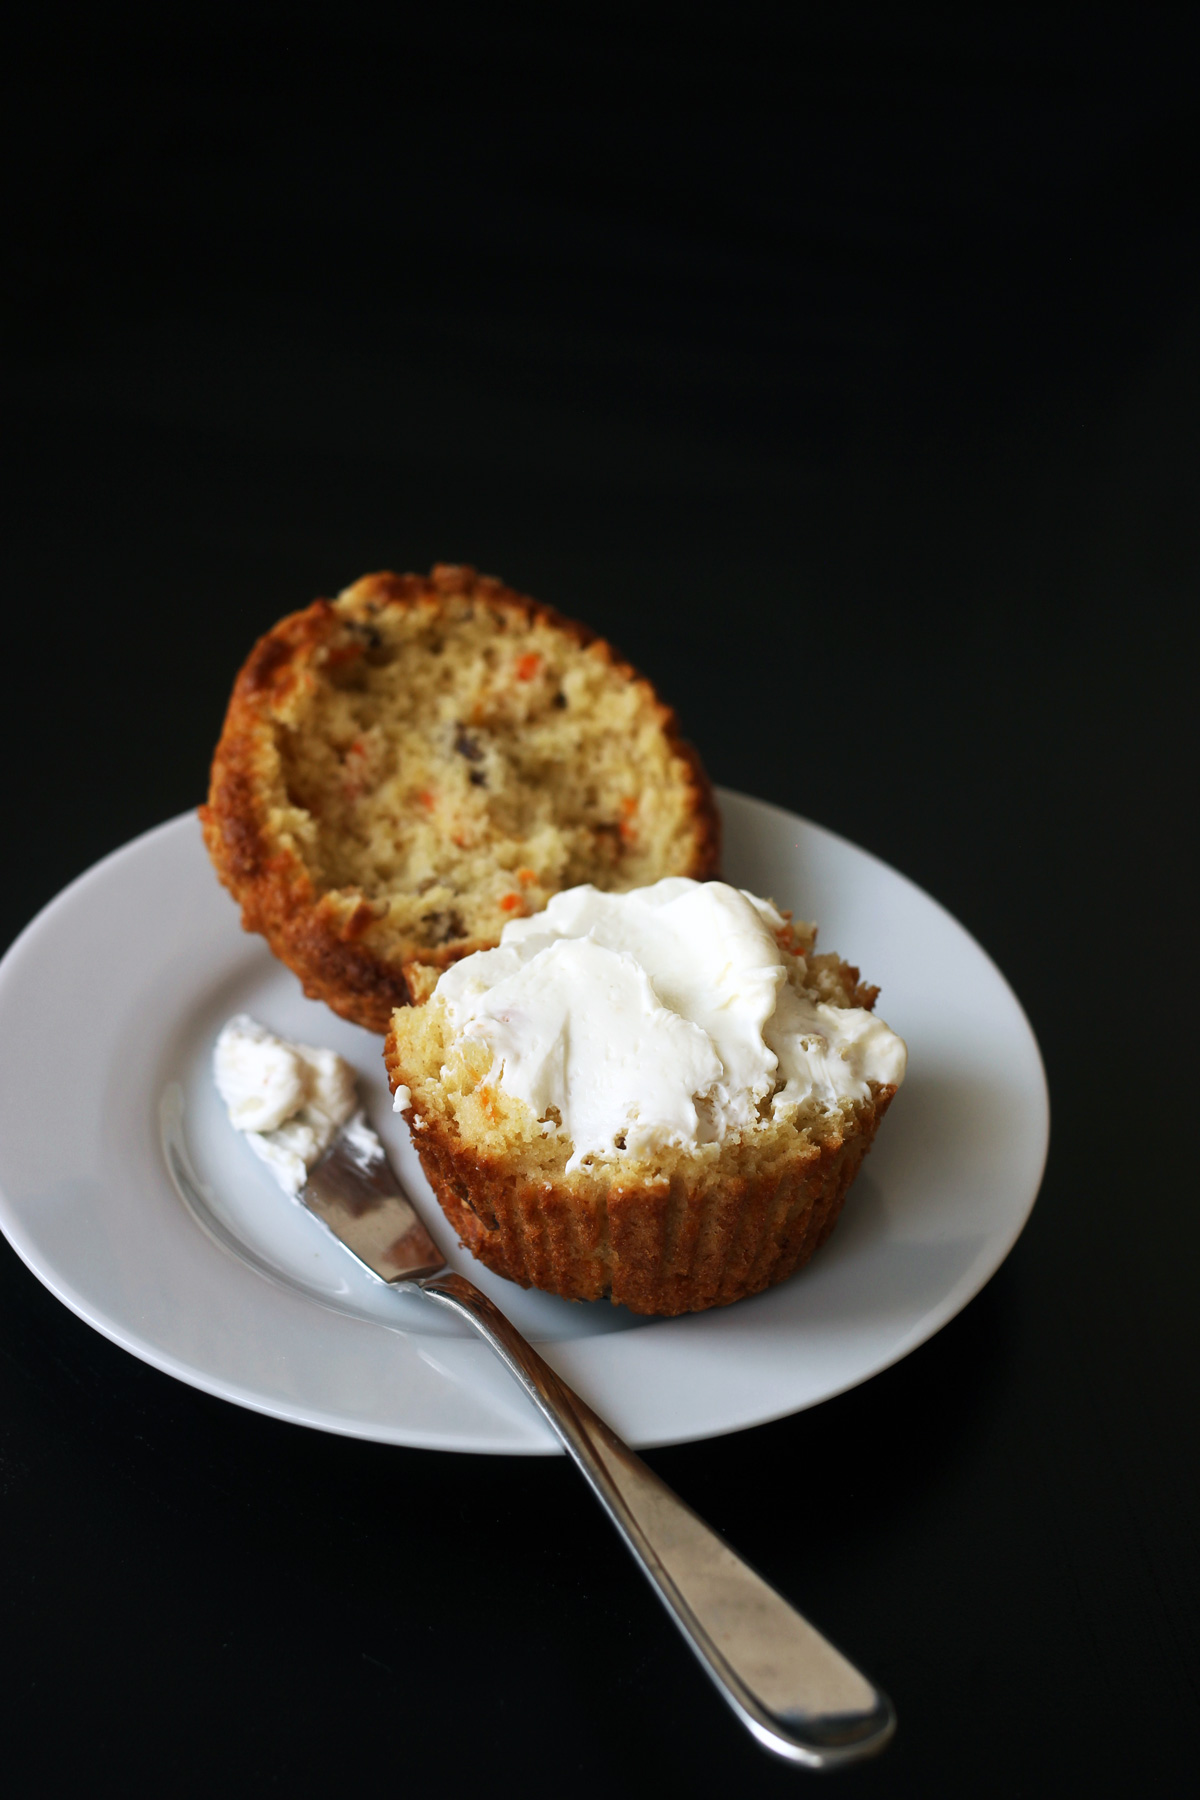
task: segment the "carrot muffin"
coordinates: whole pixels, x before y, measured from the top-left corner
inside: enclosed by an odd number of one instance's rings
[[[238,677],[214,760],[208,804],[199,810],[206,842],[219,877],[241,905],[244,928],[260,932],[313,996],[367,1029],[385,1033],[392,1010],[409,999],[403,968],[415,959],[438,968],[498,941],[505,923],[541,909],[556,892],[584,883],[619,892],[671,875],[708,877],[718,866],[718,821],[708,778],[653,688],[588,629],[468,568],[438,565],[429,576],[378,574],[281,621],[259,641]]]
[[[445,968],[409,971],[418,1004],[394,1012],[384,1054],[396,1105],[408,1117],[426,1174],[463,1243],[490,1268],[516,1281],[575,1299],[611,1298],[641,1313],[673,1315],[729,1303],[780,1282],[806,1261],[833,1228],[851,1182],[905,1071],[905,1044],[871,1012],[877,993],[834,955],[813,955],[814,927],[794,925],[769,902],[718,882],[671,878],[618,896],[586,885],[558,894],[542,914],[506,925],[499,946]]]

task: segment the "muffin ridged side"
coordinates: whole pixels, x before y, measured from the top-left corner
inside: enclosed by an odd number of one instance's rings
[[[526,1177],[519,1163],[475,1156],[433,1119],[413,1134],[426,1176],[463,1245],[490,1269],[524,1287],[535,1287],[574,1300],[612,1299],[643,1315],[670,1316],[726,1305],[780,1283],[804,1265],[833,1230],[853,1180],[897,1089],[877,1085],[838,1138],[809,1148],[782,1171],[730,1178],[717,1166],[688,1178],[678,1173],[665,1180],[630,1181],[614,1174],[605,1194],[595,1195]]]

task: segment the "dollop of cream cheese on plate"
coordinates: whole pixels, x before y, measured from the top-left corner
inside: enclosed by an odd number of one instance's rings
[[[294,1196],[300,1192],[312,1168],[329,1149],[342,1128],[371,1132],[364,1119],[358,1118],[357,1077],[354,1068],[333,1050],[292,1043],[280,1038],[247,1015],[239,1013],[226,1022],[216,1041],[213,1063],[215,1082],[233,1126],[244,1133],[254,1152],[266,1163],[285,1192]]]
[[[789,983],[787,965],[773,934],[785,921],[770,902],[725,884],[675,877],[619,895],[584,886],[558,893],[542,913],[507,924],[498,947],[466,957],[443,972],[436,987],[455,1037],[481,1041],[493,1051],[495,1085],[530,1106],[546,1131],[561,1130],[574,1143],[568,1173],[591,1157],[642,1157],[668,1145],[697,1146],[778,1118],[813,1100],[827,1108],[869,1097],[871,1081],[899,1084],[905,1071],[905,1043],[871,1012],[816,1003]]]

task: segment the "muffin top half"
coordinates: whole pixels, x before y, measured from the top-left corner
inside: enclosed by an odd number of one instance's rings
[[[205,839],[219,876],[241,904],[245,928],[260,932],[313,996],[369,1030],[385,1032],[392,1008],[408,1001],[403,964],[443,965],[496,942],[506,921],[540,909],[560,890],[585,883],[621,892],[674,874],[705,878],[718,871],[719,825],[708,778],[654,689],[590,630],[468,568],[438,565],[429,577],[378,574],[281,621],[259,641],[237,679],[214,760],[208,804],[200,810]]]

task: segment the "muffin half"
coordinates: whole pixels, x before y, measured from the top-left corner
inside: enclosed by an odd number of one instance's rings
[[[409,971],[418,1004],[394,1013],[385,1051],[390,1083],[438,1200],[466,1247],[499,1275],[576,1300],[610,1298],[640,1313],[671,1315],[727,1304],[781,1282],[805,1263],[833,1228],[855,1175],[904,1074],[904,1043],[871,1013],[875,996],[837,956],[812,956],[813,927],[793,926],[768,903],[719,884],[668,880],[619,898],[584,889],[558,895],[545,914],[506,929],[500,948],[446,970]]]
[[[720,832],[709,781],[655,690],[588,629],[468,568],[438,565],[429,577],[378,574],[283,620],[261,639],[238,676],[213,764],[208,804],[199,810],[205,839],[219,877],[241,904],[244,928],[261,932],[311,995],[366,1029],[384,1033],[393,1008],[409,999],[403,966],[416,960],[437,968],[497,941],[506,922],[538,910],[558,891],[583,882],[618,892],[673,874],[704,877],[716,872]]]

